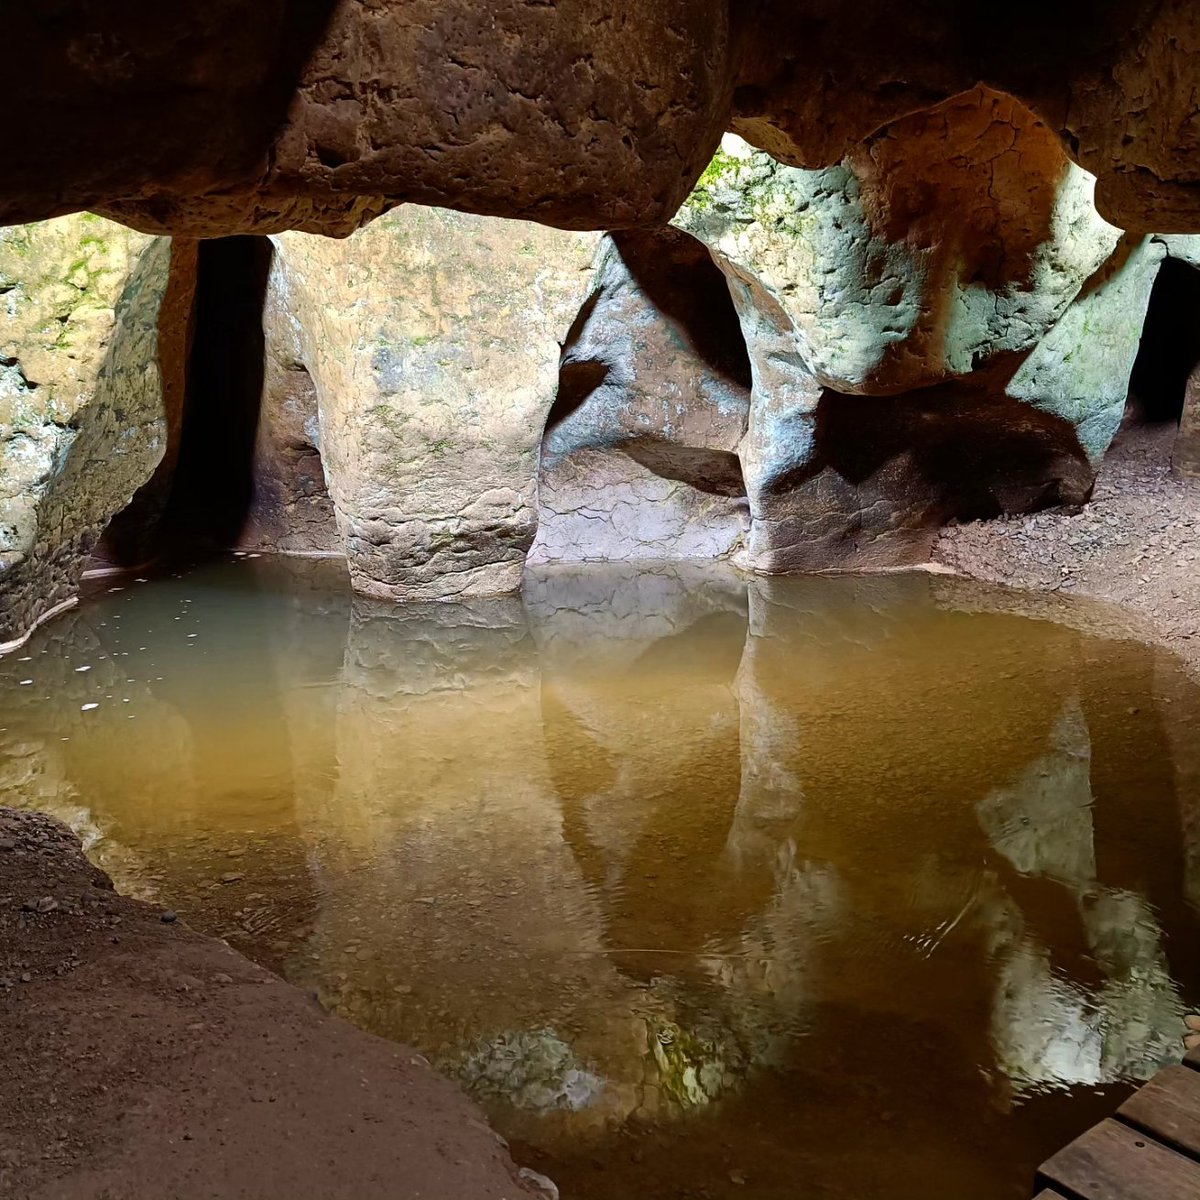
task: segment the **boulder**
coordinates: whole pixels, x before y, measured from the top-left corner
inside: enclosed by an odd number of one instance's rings
[[[75,596],[88,553],[108,523],[150,479],[164,454],[168,438],[168,393],[181,397],[188,306],[179,296],[191,286],[185,274],[194,261],[186,246],[174,264],[171,241],[138,234],[87,213],[0,231],[0,292],[4,309],[0,341],[0,641],[19,639],[41,618]]]
[[[530,561],[608,561],[724,557],[740,543],[747,521],[745,490],[737,454],[749,410],[749,369],[743,340],[724,279],[701,243],[678,230],[618,234],[606,240],[592,293],[584,305],[564,349],[558,392],[542,444],[539,486],[539,526]]]
[[[324,472],[356,591],[386,599],[438,599],[515,591],[535,531],[538,449],[557,383],[561,345],[589,290],[598,236],[411,206],[390,214],[341,242],[299,233],[278,234],[268,289],[266,351],[305,369],[315,391]]]

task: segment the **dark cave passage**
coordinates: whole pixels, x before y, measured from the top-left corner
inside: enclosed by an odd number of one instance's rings
[[[178,395],[168,405],[168,445],[159,469],[109,525],[96,552],[97,562],[128,567],[144,564],[161,556],[191,558],[240,546],[269,550],[330,551],[336,547],[336,531],[320,458],[316,392],[304,366],[271,351],[264,329],[264,310],[273,249],[268,237],[238,236],[191,243],[189,256],[181,248],[179,270],[194,287],[188,341],[172,371]]]
[[[197,283],[194,338],[190,360],[178,464],[165,517],[165,537],[175,546],[225,548],[236,544],[245,525],[254,495],[253,463],[264,381],[264,340],[262,316],[273,248],[266,237],[219,238],[200,243]]]
[[[1130,384],[1129,412],[1133,418],[1147,424],[1178,423],[1183,409],[1185,387],[1189,376],[1200,362],[1200,271],[1177,259],[1166,258],[1154,283]]]

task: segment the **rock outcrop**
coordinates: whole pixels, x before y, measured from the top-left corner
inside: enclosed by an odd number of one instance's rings
[[[538,448],[555,392],[561,345],[590,288],[597,235],[559,231],[531,223],[499,221],[413,206],[387,216],[342,242],[294,232],[276,236],[267,310],[267,353],[304,367],[315,390],[323,466],[354,586],[361,593],[389,599],[431,599],[515,591],[535,531]]]
[[[108,522],[154,474],[168,444],[168,410],[181,402],[186,339],[188,273],[193,259],[186,246],[174,257],[170,244],[87,214],[0,231],[0,293],[4,309],[0,340],[0,641],[21,637],[39,618],[75,596],[87,555]]]
[[[746,500],[738,452],[749,409],[749,370],[744,344],[723,278],[702,245],[683,232],[618,234],[607,242],[591,296],[585,302],[563,352],[557,396],[542,441],[537,538],[529,561],[715,558],[727,555],[739,544],[747,523]]]
[[[465,0],[269,0],[215,0],[198,10],[126,0],[101,12],[80,0],[24,6],[10,13],[6,33],[22,49],[23,85],[0,197],[0,222],[29,221],[80,208],[101,209],[148,231],[211,235],[296,229],[343,234],[400,202],[411,201],[580,228],[616,228],[663,223],[699,176],[724,128],[796,166],[827,168],[879,128],[985,83],[1015,97],[1039,116],[1079,164],[1098,176],[1099,211],[1124,229],[1183,231],[1200,229],[1200,173],[1193,83],[1200,73],[1200,17],[1190,0],[1111,0],[1010,6],[1001,22],[988,10],[950,0],[921,0],[902,7],[876,0],[849,8],[838,0],[655,0],[653,4],[583,0],[570,6],[507,0],[481,5]]]
[[[341,552],[335,513],[324,475],[320,417],[316,386],[304,364],[299,325],[282,306],[285,294],[276,288],[267,294],[262,324],[272,335],[264,338],[262,388],[252,465],[253,493],[246,524],[238,543],[242,548],[305,554],[336,554]]]
[[[789,167],[732,136],[727,140],[675,221],[708,245],[736,284],[752,278],[788,316],[804,363],[821,385],[844,393],[885,394],[911,390],[969,374],[1000,355],[1030,349],[1115,249],[1121,232],[1101,219],[1093,206],[1094,180],[1069,161],[1055,138],[1033,115],[1005,95],[981,89],[882,129],[836,165],[818,172]]]
[[[1092,204],[1093,179],[1072,164],[1042,123],[1007,97],[979,90],[886,128],[834,167],[816,171],[786,166],[730,136],[674,222],[706,243],[728,278],[753,365],[753,395],[741,457],[752,519],[742,564],[767,571],[897,563],[925,557],[931,530],[948,518],[981,516],[1086,500],[1100,458],[1118,426],[1161,248],[1152,240],[1126,236],[1099,218]]]
[[[134,1],[100,17],[77,4],[65,12],[16,14],[8,35],[25,49],[28,76],[40,82],[24,100],[33,122],[11,164],[0,221],[22,221],[74,206],[96,208],[149,232],[212,234],[298,229],[343,235],[403,200],[589,229],[666,221],[687,192],[715,147],[725,121],[730,88],[729,19],[724,5],[704,0],[657,0],[653,5],[586,0],[566,8],[521,0],[424,0],[402,3],[323,0],[246,5],[245,0],[218,0],[199,14]],[[89,122],[88,109],[106,113],[103,139]],[[69,185],[59,168],[71,163]]]

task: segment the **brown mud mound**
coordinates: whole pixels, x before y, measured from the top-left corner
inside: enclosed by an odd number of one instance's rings
[[[42,814],[0,809],[0,1196],[62,1200],[190,1200],[203,1198],[417,1198],[424,1200],[519,1200],[543,1194],[521,1178],[502,1144],[470,1102],[410,1049],[360,1032],[220,942],[200,936],[146,904],[116,895],[107,876],[88,863],[70,830]]]

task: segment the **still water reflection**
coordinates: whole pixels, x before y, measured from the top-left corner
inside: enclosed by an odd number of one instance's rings
[[[714,570],[546,569],[518,600],[390,608],[352,599],[331,566],[242,559],[105,591],[0,662],[0,802],[39,806],[69,820],[121,886],[163,903],[282,972],[362,1027],[413,1043],[472,1090],[522,1158],[558,1180],[566,1200],[671,1200],[676,1197],[1024,1198],[1036,1163],[1178,1051],[1184,1008],[1200,999],[1200,916],[1193,846],[1200,765],[1197,692],[1161,652],[980,606],[979,592],[933,578],[744,581]]]

